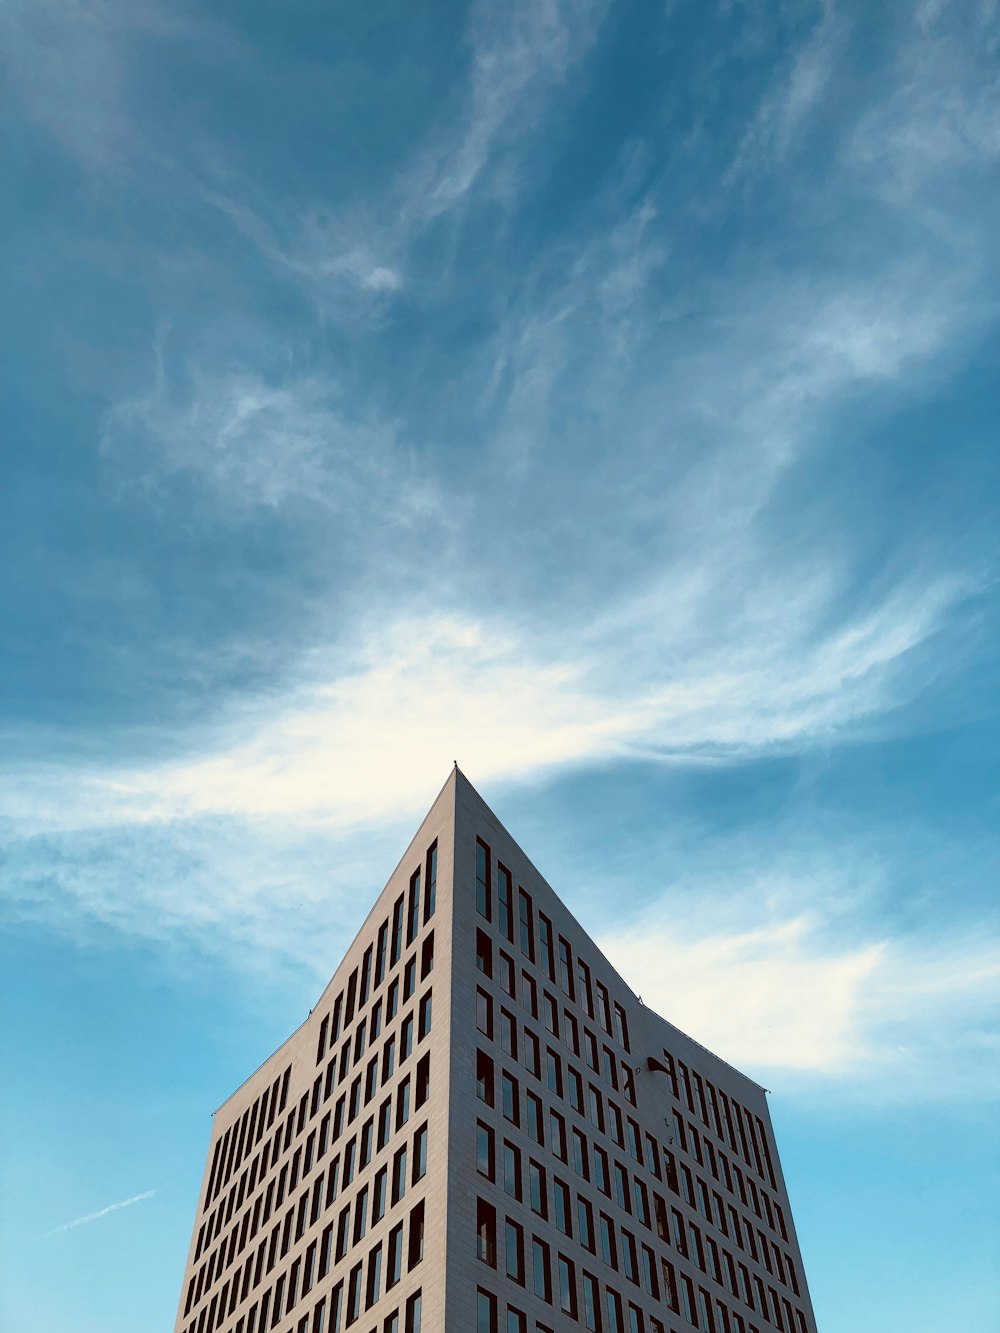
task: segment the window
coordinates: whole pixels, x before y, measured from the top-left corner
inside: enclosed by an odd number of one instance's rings
[[[517,1080],[503,1070],[501,1079],[502,1093],[502,1112],[504,1117],[515,1125],[519,1125],[519,1092]]]
[[[492,919],[491,907],[490,860],[490,850],[482,840],[477,838],[476,853],[476,900],[477,910],[487,921]]]
[[[505,1226],[506,1276],[520,1285],[524,1285],[524,1256],[523,1229],[508,1216]]]
[[[405,1003],[414,993],[416,982],[416,958],[414,954],[407,962],[404,968],[403,979],[403,999]]]
[[[368,1310],[379,1299],[381,1284],[382,1246],[378,1244],[373,1248],[368,1257],[365,1307]]]
[[[491,997],[481,988],[477,988],[476,995],[476,1020],[477,1028],[488,1040],[493,1040],[493,1007]]]
[[[506,1139],[503,1144],[503,1180],[505,1192],[517,1200],[521,1200],[521,1164],[520,1151]]]
[[[387,1098],[380,1106],[378,1116],[377,1144],[379,1151],[386,1146],[391,1134],[391,1099]]]
[[[534,1019],[538,1019],[537,988],[534,980],[528,972],[522,971],[521,977],[522,985],[521,1003]]]
[[[617,1270],[618,1266],[614,1224],[610,1217],[602,1212],[599,1215],[599,1230],[601,1246],[601,1256],[606,1264]]]
[[[566,1257],[559,1253],[557,1266],[558,1270],[559,1296],[560,1308],[572,1318],[577,1319],[577,1306],[574,1264]]]
[[[438,850],[436,841],[428,851],[427,858],[426,881],[427,879],[424,909],[424,919],[425,923],[433,916],[436,908],[436,885]]]
[[[587,1141],[582,1132],[574,1127],[571,1134],[573,1149],[573,1166],[577,1173],[588,1181],[590,1176],[587,1145]]]
[[[563,1024],[564,1040],[569,1046],[575,1056],[579,1057],[580,1051],[579,1030],[576,1018],[567,1009],[563,1009]]]
[[[533,1289],[536,1296],[550,1303],[552,1298],[551,1291],[549,1257],[549,1250],[548,1245],[537,1237],[532,1237],[532,1248]]]
[[[583,1084],[579,1071],[567,1064],[567,1074],[569,1086],[569,1100],[572,1107],[580,1115],[584,1115]]]
[[[407,1270],[410,1271],[423,1260],[424,1252],[425,1203],[422,1199],[411,1210],[409,1220]]]
[[[503,1051],[513,1059],[517,1060],[517,1024],[512,1014],[507,1009],[500,1007],[500,1040]]]
[[[480,1197],[477,1201],[477,1258],[492,1268],[496,1267],[496,1209]]]
[[[476,937],[476,968],[490,979],[493,975],[492,950],[492,943],[489,936],[481,929],[477,928]]]
[[[522,889],[518,889],[519,918],[519,935],[521,952],[534,962],[535,958],[534,947],[533,912],[531,897]]]
[[[476,1096],[488,1106],[492,1106],[495,1099],[495,1093],[493,1093],[493,1061],[480,1050],[476,1051]]]
[[[567,1162],[565,1122],[562,1116],[557,1112],[550,1109],[549,1116],[550,1140],[552,1152],[562,1161]]]
[[[354,1221],[353,1244],[358,1244],[365,1234],[367,1227],[368,1200],[369,1192],[366,1185],[359,1193],[355,1202],[354,1211]]]
[[[428,990],[421,998],[419,1004],[418,1029],[418,1040],[423,1040],[431,1030],[432,1022],[432,991]]]
[[[422,1293],[419,1289],[407,1299],[405,1310],[405,1333],[420,1333],[421,1321]]]
[[[382,924],[378,933],[376,947],[375,986],[380,986],[385,977],[388,942],[388,921]]]
[[[547,976],[551,979],[555,979],[553,944],[551,921],[539,910],[538,915],[538,932],[541,949],[541,962]]]
[[[527,1333],[527,1320],[524,1314],[513,1307],[508,1306],[507,1311],[507,1333]]]
[[[529,1179],[529,1201],[531,1210],[542,1218],[547,1218],[547,1203],[545,1174],[543,1168],[533,1160],[529,1159],[528,1173]]]
[[[630,1046],[627,1017],[624,1010],[621,1005],[615,1002],[613,1007],[614,1009],[614,1022],[615,1034],[619,1042],[627,1052],[631,1050]]]
[[[581,1196],[577,1196],[577,1220],[579,1240],[581,1245],[592,1253],[596,1252],[593,1221],[593,1211],[590,1203]]]
[[[393,1158],[392,1189],[391,1199],[393,1204],[397,1203],[405,1195],[407,1170],[407,1148],[405,1144],[396,1153]]]
[[[430,1052],[423,1055],[418,1062],[415,1077],[415,1086],[416,1096],[415,1105],[417,1109],[423,1106],[429,1095]]]
[[[413,1031],[413,1016],[412,1013],[405,1017],[401,1025],[399,1045],[400,1045],[399,1058],[401,1064],[408,1058],[412,1051]]]
[[[387,1083],[393,1074],[395,1066],[396,1036],[389,1037],[383,1048],[382,1063],[382,1081],[383,1085]]]
[[[561,1062],[557,1053],[551,1048],[546,1048],[546,1080],[550,1091],[561,1099],[563,1095]]]
[[[500,931],[509,941],[513,941],[513,925],[511,911],[511,899],[512,889],[510,872],[498,863],[498,923]]]
[[[606,1303],[608,1327],[608,1333],[624,1333],[622,1321],[622,1303],[619,1294],[609,1287],[606,1291]]]
[[[525,1028],[523,1033],[524,1043],[524,1065],[532,1075],[537,1078],[541,1077],[540,1062],[540,1047],[538,1037],[529,1029]]]
[[[492,1181],[495,1177],[494,1149],[494,1134],[492,1129],[481,1121],[477,1121],[477,1172]]]
[[[390,1289],[400,1280],[402,1269],[402,1239],[403,1223],[401,1222],[393,1227],[389,1234],[387,1245],[387,1254],[386,1291]]]
[[[356,1321],[360,1314],[362,1263],[358,1262],[351,1270],[348,1281],[348,1291],[345,1321],[347,1327]]]
[[[420,918],[421,874],[419,867],[411,877],[409,887],[407,917],[407,930],[406,939],[407,945],[412,944],[416,937],[419,928]]]
[[[526,1121],[526,1128],[529,1135],[536,1143],[543,1145],[544,1141],[542,1104],[539,1098],[529,1091],[525,1095]]]
[[[497,1304],[495,1296],[485,1291],[481,1288],[477,1288],[477,1328],[476,1333],[498,1333],[497,1324]]]
[[[427,1164],[427,1124],[425,1123],[417,1131],[414,1137],[413,1146],[412,1184],[416,1184],[426,1174]]]
[[[543,1018],[546,1027],[557,1039],[559,1036],[558,1007],[554,997],[547,991],[543,991]]]
[[[499,952],[499,979],[501,987],[511,998],[515,998],[515,969],[513,961],[501,948]]]
[[[582,1282],[584,1326],[593,1333],[599,1333],[600,1327],[600,1307],[599,1288],[597,1280],[585,1270],[581,1271]]]
[[[372,1225],[381,1220],[385,1213],[387,1186],[388,1169],[384,1165],[377,1173],[374,1180],[372,1190]]]
[[[401,956],[403,941],[404,898],[402,894],[396,901],[393,909],[390,966],[394,967],[398,962]]]
[[[554,1177],[553,1189],[554,1214],[557,1227],[564,1235],[572,1236],[571,1217],[570,1192],[568,1186],[559,1177]]]

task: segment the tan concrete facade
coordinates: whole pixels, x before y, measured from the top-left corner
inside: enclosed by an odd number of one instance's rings
[[[343,1333],[564,1333],[678,1333],[694,1327],[713,1333],[815,1333],[815,1325],[763,1089],[642,1006],[460,772],[455,769],[309,1018],[217,1111],[176,1323],[177,1333]]]

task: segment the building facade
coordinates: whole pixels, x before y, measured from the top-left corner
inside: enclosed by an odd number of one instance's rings
[[[456,767],[307,1021],[217,1110],[176,1322],[176,1333],[651,1333],[815,1333],[814,1319],[763,1089],[641,1004]]]

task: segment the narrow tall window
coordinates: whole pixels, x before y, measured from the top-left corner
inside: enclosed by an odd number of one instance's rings
[[[476,901],[478,913],[488,920],[492,920],[491,901],[490,862],[490,850],[482,840],[477,838],[476,851]]]
[[[480,1197],[477,1201],[477,1258],[492,1268],[496,1267],[496,1209]]]
[[[419,928],[420,920],[421,874],[419,867],[411,877],[409,886],[407,916],[407,926],[406,939],[407,945],[412,944],[416,937]]]
[[[498,923],[500,931],[509,941],[513,941],[512,894],[512,884],[510,872],[503,865],[498,865],[498,880],[497,891],[498,913]]]
[[[394,967],[398,962],[401,956],[403,944],[404,898],[402,894],[395,902],[393,910],[391,954],[390,965]]]
[[[552,928],[551,923],[544,913],[538,911],[538,931],[541,950],[541,963],[549,979],[555,980],[553,944]]]
[[[535,957],[534,948],[533,916],[532,903],[530,897],[523,889],[518,889],[519,910],[520,944],[521,951],[533,962]]]
[[[427,852],[427,866],[426,887],[424,907],[424,920],[425,924],[434,915],[436,907],[436,884],[438,851],[436,841]]]
[[[497,1306],[496,1297],[481,1288],[477,1288],[477,1320],[476,1333],[498,1333],[497,1324]]]

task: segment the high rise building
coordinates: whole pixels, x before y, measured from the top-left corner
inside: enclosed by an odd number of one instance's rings
[[[641,1004],[456,767],[307,1021],[217,1110],[176,1324],[177,1333],[568,1333],[685,1333],[815,1333],[815,1324],[763,1089]]]

